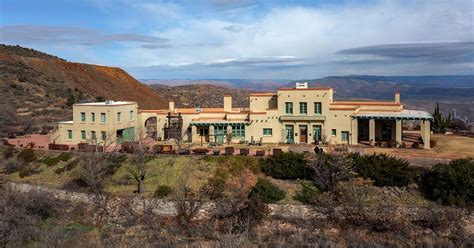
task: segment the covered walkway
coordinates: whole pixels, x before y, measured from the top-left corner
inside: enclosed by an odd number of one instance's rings
[[[403,120],[412,120],[420,122],[421,134],[424,149],[430,149],[430,122],[433,118],[427,111],[405,110],[397,112],[358,112],[352,116],[357,132],[357,136],[358,142],[368,141],[372,144],[379,141],[394,141],[398,143],[402,143],[403,128]]]

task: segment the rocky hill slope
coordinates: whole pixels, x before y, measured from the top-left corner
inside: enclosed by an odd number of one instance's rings
[[[68,62],[62,59],[37,51],[17,46],[0,45],[0,106],[2,110],[0,114],[0,137],[13,133],[19,134],[35,132],[43,128],[51,128],[53,122],[71,119],[72,103],[109,99],[114,100],[126,100],[138,102],[141,108],[163,108],[167,106],[166,102],[149,87],[141,83],[119,68]]]
[[[214,85],[204,84],[183,85],[177,86],[168,86],[159,84],[149,85],[154,89],[165,99],[175,101],[176,106],[184,108],[205,107],[223,107],[223,98],[225,94],[231,94],[232,96],[233,107],[248,107],[249,103],[249,95],[251,91]]]

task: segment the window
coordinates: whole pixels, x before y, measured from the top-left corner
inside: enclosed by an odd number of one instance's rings
[[[245,126],[244,124],[240,124],[240,125],[233,126],[232,131],[232,136],[235,137],[240,138],[245,137]]]
[[[105,113],[101,113],[101,123],[105,123],[106,121],[106,114]]]
[[[85,130],[81,130],[81,140],[86,140],[86,134]]]
[[[70,140],[72,140],[73,136],[72,130],[67,130],[68,138]]]
[[[121,112],[118,112],[117,115],[117,122],[121,122]]]
[[[81,114],[81,122],[85,122],[86,120],[86,113],[84,112],[79,113]]]
[[[134,112],[132,109],[130,112],[130,120],[134,120]]]
[[[270,128],[264,128],[263,131],[263,135],[266,136],[272,136],[272,129]]]
[[[288,114],[293,114],[293,103],[291,102],[286,102],[285,105],[285,113]]]
[[[336,129],[332,129],[332,134],[331,132],[332,136],[336,136],[337,134],[337,130]]]
[[[107,138],[107,135],[105,131],[101,131],[101,138],[104,142]]]
[[[306,115],[307,113],[307,103],[305,102],[301,102],[299,103],[300,109],[300,114],[302,114]]]
[[[91,122],[94,123],[95,121],[95,113],[91,113]]]
[[[341,140],[347,142],[349,139],[349,132],[347,131],[341,131]]]
[[[96,131],[91,131],[91,138],[92,140],[96,140]]]
[[[320,114],[318,115],[322,114],[322,103],[320,102],[315,102],[314,105],[314,113],[316,114]]]

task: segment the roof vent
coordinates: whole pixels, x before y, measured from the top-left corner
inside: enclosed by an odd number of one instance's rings
[[[307,89],[308,87],[308,82],[296,82],[296,89]]]
[[[200,107],[196,107],[195,110],[197,112],[202,112],[202,109]]]

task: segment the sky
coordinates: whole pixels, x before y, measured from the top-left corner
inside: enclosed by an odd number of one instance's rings
[[[344,75],[474,75],[474,1],[470,0],[358,0],[300,0],[277,0],[273,1],[233,0],[154,1],[146,0],[0,0],[0,43],[28,47],[61,57],[69,61],[121,67],[139,79],[305,79]]]

